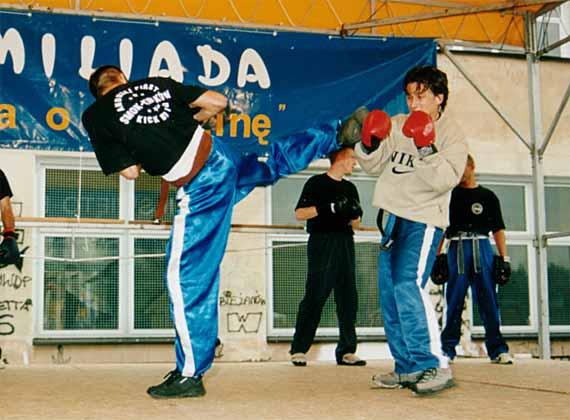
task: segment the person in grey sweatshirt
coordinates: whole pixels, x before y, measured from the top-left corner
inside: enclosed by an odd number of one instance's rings
[[[381,249],[378,259],[378,274],[380,301],[388,343],[396,363],[393,372],[372,377],[373,387],[384,388],[408,387],[418,394],[431,394],[453,386],[452,374],[446,357],[442,354],[437,321],[426,286],[444,230],[449,223],[449,203],[451,191],[458,183],[464,171],[468,150],[467,143],[458,125],[444,114],[449,92],[445,73],[434,67],[415,67],[406,74],[403,85],[410,113],[390,117],[381,110],[357,110],[348,124],[342,124],[346,132],[362,126],[361,141],[355,147],[355,157],[364,171],[378,177],[373,195],[373,206],[379,208],[378,223],[382,234]]]

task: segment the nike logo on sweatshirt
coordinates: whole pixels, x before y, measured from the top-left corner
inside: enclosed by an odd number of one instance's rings
[[[413,170],[403,170],[405,171],[400,170],[395,167],[392,167],[392,172],[395,174],[405,174],[413,172]]]

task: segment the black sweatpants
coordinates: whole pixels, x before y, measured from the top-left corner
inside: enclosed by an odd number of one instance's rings
[[[355,276],[355,257],[354,242],[352,234],[346,233],[315,233],[310,235],[308,243],[308,271],[304,297],[300,303],[294,336],[290,352],[294,354],[299,352],[306,353],[312,344],[320,320],[323,307],[333,288],[339,329],[339,340],[336,350],[337,363],[341,360],[344,354],[356,352],[356,338],[355,325],[358,303]]]

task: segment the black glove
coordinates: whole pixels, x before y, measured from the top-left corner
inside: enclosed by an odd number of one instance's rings
[[[0,264],[15,264],[19,262],[20,258],[20,254],[17,243],[17,236],[15,232],[11,231],[7,231],[3,233],[4,238],[0,245]]]
[[[343,196],[339,196],[332,202],[326,203],[317,207],[317,211],[318,215],[328,215],[332,214],[341,215],[345,215],[349,206],[349,201],[347,197]]]
[[[448,281],[449,277],[449,271],[447,259],[447,254],[443,253],[437,256],[431,272],[431,279],[434,284],[439,285],[443,285]]]
[[[363,211],[361,207],[359,202],[355,199],[350,199],[349,202],[347,209],[347,214],[346,214],[350,220],[354,220],[362,217],[363,215]]]
[[[369,112],[366,107],[363,106],[358,108],[346,119],[341,124],[337,133],[337,141],[342,146],[352,146],[361,141],[362,136],[361,132],[363,122]]]
[[[510,258],[508,257],[505,258],[499,255],[495,255],[493,261],[493,265],[494,277],[496,284],[501,285],[501,286],[507,284],[510,279],[512,271],[511,269]]]

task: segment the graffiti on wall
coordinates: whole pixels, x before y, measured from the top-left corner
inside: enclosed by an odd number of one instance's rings
[[[32,304],[32,300],[29,298],[25,300],[4,300],[0,301],[0,336],[5,336],[14,334],[16,330],[16,322],[21,314],[28,314],[31,312]]]
[[[226,331],[230,333],[241,333],[250,334],[259,333],[263,317],[263,311],[256,309],[266,305],[265,298],[257,291],[253,294],[249,294],[237,293],[230,290],[225,290],[220,295],[219,304],[222,309],[227,309],[226,318]]]
[[[30,327],[33,307],[32,296],[32,277],[24,274],[23,271],[24,266],[20,266],[18,269],[13,265],[0,266],[0,336],[10,336],[18,334],[26,334]],[[28,247],[23,248],[25,237],[25,229],[15,229],[18,236],[17,242],[22,256]],[[22,208],[22,203],[17,201],[12,201],[12,205],[13,211],[16,216],[21,216]]]
[[[463,350],[463,355],[471,355],[473,344],[471,340],[471,327],[469,311],[470,294],[467,294],[464,304],[463,311],[462,310],[461,335],[460,344]],[[433,285],[429,291],[436,314],[440,330],[442,329],[444,324],[445,308],[446,304],[445,299],[444,287]]]

